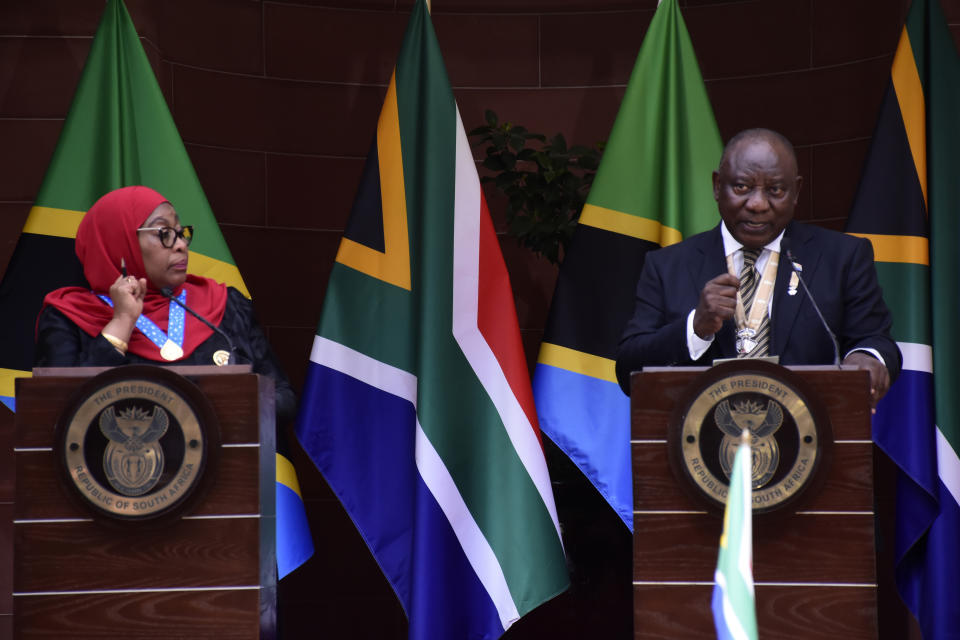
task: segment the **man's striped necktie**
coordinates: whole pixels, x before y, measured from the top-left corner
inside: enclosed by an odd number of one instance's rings
[[[743,304],[745,317],[749,317],[751,309],[756,292],[760,277],[755,268],[756,261],[763,249],[751,249],[743,248],[742,252],[744,260],[740,275],[740,293]],[[770,327],[769,313],[765,313],[762,318],[755,337],[756,345],[752,350],[747,353],[738,354],[738,357],[762,357],[768,354]]]

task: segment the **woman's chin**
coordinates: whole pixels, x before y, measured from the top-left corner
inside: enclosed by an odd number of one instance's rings
[[[180,277],[172,277],[164,279],[162,282],[151,282],[158,290],[162,290],[165,288],[175,291],[181,287],[186,282],[186,275],[185,273]]]

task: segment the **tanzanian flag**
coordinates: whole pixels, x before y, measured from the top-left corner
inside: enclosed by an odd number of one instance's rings
[[[913,0],[896,52],[890,78],[847,231],[872,240],[879,277],[887,303],[894,315],[893,332],[903,355],[903,372],[878,407],[873,426],[874,440],[900,468],[897,498],[896,575],[899,592],[920,623],[925,640],[957,638],[960,633],[960,392],[960,149],[960,60],[938,0]]]
[[[250,296],[223,238],[182,142],[129,15],[121,0],[109,0],[98,28],[53,157],[0,286],[0,389],[0,400],[14,411],[14,378],[29,376],[33,362],[35,327],[44,296],[53,289],[69,285],[87,286],[73,246],[79,223],[88,208],[104,194],[119,187],[142,184],[153,188],[171,200],[184,224],[193,224],[197,230],[190,248],[189,272],[225,283]],[[278,488],[278,557],[285,558],[288,548],[298,549],[293,556],[303,562],[305,545],[312,547],[309,531],[298,525],[292,548],[283,542],[289,533],[282,507],[291,503],[283,494],[289,488],[283,482]],[[293,521],[304,523],[302,500],[298,511]]]
[[[676,0],[666,0],[660,4],[645,37],[596,176],[559,274],[533,382],[538,414],[544,432],[570,457],[632,531],[633,517],[630,450],[629,401],[616,382],[615,361],[618,342],[634,308],[636,286],[647,251],[678,242],[683,238],[714,226],[719,221],[712,191],[711,173],[719,164],[722,144],[692,45]]]
[[[569,580],[509,280],[425,2],[416,1],[387,92],[352,214],[336,257],[312,351],[296,429],[300,441],[346,509],[396,593],[409,619],[410,639],[496,639],[521,616],[566,589]]]

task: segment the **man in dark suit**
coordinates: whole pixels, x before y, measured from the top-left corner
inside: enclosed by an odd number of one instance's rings
[[[628,394],[629,374],[646,366],[685,365],[709,366],[715,358],[776,355],[782,365],[834,363],[834,347],[788,261],[784,244],[788,244],[794,259],[832,331],[837,335],[842,362],[869,370],[873,404],[884,395],[901,368],[901,353],[889,334],[891,316],[884,303],[874,267],[872,246],[868,240],[792,221],[803,179],[798,174],[796,156],[790,142],[777,132],[753,128],[735,135],[725,148],[718,170],[713,173],[713,183],[722,223],[711,230],[647,255],[637,289],[636,310],[621,339],[616,362],[617,381]],[[754,299],[759,301],[752,328],[748,321]],[[773,291],[763,292],[762,279],[768,276]],[[742,293],[738,312],[738,288],[751,289]]]

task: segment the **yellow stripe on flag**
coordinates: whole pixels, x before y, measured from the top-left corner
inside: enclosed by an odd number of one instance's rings
[[[393,72],[378,123],[377,144],[385,252],[381,252],[344,237],[338,250],[336,261],[370,276],[409,291],[411,287],[411,276],[405,190],[396,88],[396,76]]]
[[[865,238],[872,242],[876,262],[910,263],[929,266],[929,242],[927,238],[918,236],[908,236],[873,234],[850,233],[849,235]]]
[[[23,229],[23,233],[54,236],[72,239],[76,237],[77,230],[85,212],[80,211],[34,206],[31,210]]]
[[[302,500],[302,496],[294,467],[290,461],[280,453],[276,453],[276,481],[286,486],[296,493]]]
[[[538,359],[539,363],[567,370],[578,374],[585,375],[610,382],[616,383],[615,364],[614,360],[601,357],[545,342],[541,346]]]
[[[0,368],[0,396],[11,397],[15,397],[15,379],[32,377],[32,373],[28,371]]]
[[[928,212],[927,189],[926,151],[925,102],[922,85],[906,27],[903,28],[891,70],[891,75],[917,173]]]
[[[45,207],[33,206],[23,229],[23,233],[29,233],[74,239],[85,212]],[[249,293],[236,266],[192,251],[189,255],[188,272],[192,274],[210,278],[236,288],[249,298]]]
[[[247,299],[251,297],[241,277],[237,267],[229,263],[194,252],[189,252],[188,273],[212,279],[238,289]]]
[[[578,223],[656,243],[662,246],[666,246],[680,242],[683,237],[678,230],[663,225],[659,222],[614,210],[593,205],[585,204]]]

